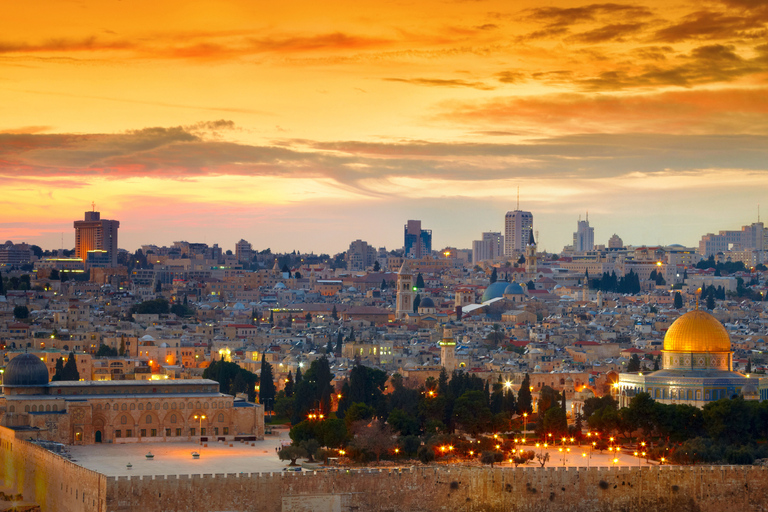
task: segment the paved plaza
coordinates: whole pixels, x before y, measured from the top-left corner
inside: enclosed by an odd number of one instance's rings
[[[267,435],[265,440],[245,443],[233,442],[231,448],[228,443],[209,442],[206,448],[195,442],[138,443],[122,444],[102,444],[78,446],[71,446],[69,450],[74,462],[85,467],[109,476],[142,475],[162,475],[271,472],[280,471],[290,462],[279,460],[275,448],[279,448],[281,441],[290,442],[286,429],[279,434]],[[191,452],[199,452],[200,458],[194,459]],[[150,452],[155,456],[149,461],[145,455]],[[127,469],[129,463],[133,466]]]
[[[72,446],[70,452],[75,463],[109,476],[239,473],[281,472],[289,462],[279,460],[275,449],[280,447],[281,443],[290,441],[286,429],[267,436],[265,440],[248,443],[233,442],[231,447],[226,443],[212,442],[205,448],[194,442],[111,444]],[[556,447],[542,448],[520,445],[520,449],[533,450],[537,453],[548,452],[551,456],[545,467],[577,467],[646,466],[659,464],[634,457],[631,450],[624,449],[617,455],[606,450],[602,453],[595,451],[591,453],[587,446],[564,446],[562,452]],[[525,467],[541,467],[536,459],[527,463]],[[506,461],[495,466],[507,467],[514,466]],[[150,451],[154,456],[151,461],[145,457]],[[193,459],[192,452],[200,453],[199,459]],[[462,459],[453,459],[460,464]]]

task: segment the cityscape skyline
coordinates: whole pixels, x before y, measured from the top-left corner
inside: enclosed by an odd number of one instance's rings
[[[336,2],[333,10],[307,2],[257,8],[247,2],[139,2],[125,4],[42,2],[40,10],[18,3],[5,9],[0,54],[1,76],[0,171],[4,184],[0,238],[58,247],[67,225],[95,200],[106,217],[121,219],[124,248],[190,238],[231,246],[242,237],[275,250],[336,251],[358,237],[386,247],[399,246],[399,225],[407,219],[420,219],[434,231],[434,246],[470,245],[482,230],[498,231],[520,187],[520,208],[535,213],[539,247],[556,252],[571,239],[572,218],[589,209],[599,244],[616,232],[630,244],[691,244],[715,226],[734,227],[755,221],[761,192],[768,184],[768,96],[764,80],[768,51],[762,36],[768,17],[765,3],[740,0],[664,3],[517,2],[424,2],[417,5]]]

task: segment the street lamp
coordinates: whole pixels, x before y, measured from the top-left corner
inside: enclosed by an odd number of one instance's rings
[[[199,429],[201,438],[200,440],[201,445],[202,443],[202,421],[207,418],[207,416],[203,414],[201,415],[197,415],[197,414],[193,416],[194,419],[199,420]]]
[[[527,427],[527,419],[528,413],[526,412],[523,413],[524,421],[524,425],[523,436],[524,438],[523,443],[525,443]]]

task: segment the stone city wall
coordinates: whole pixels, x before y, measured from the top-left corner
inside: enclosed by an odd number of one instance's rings
[[[627,468],[450,468],[443,466],[398,471],[299,473],[175,475],[148,477],[109,477],[107,483],[107,511],[126,512],[139,509],[146,512],[174,511],[178,512],[227,511],[301,512],[308,511],[339,512],[348,510],[385,512],[452,511],[589,512],[680,511],[719,512],[723,510],[768,511],[768,468],[723,466]]]
[[[0,426],[0,481],[4,487],[22,495],[25,501],[36,502],[42,512],[106,512],[107,477],[96,472],[82,467],[31,442],[16,438],[17,432]],[[19,437],[23,436],[24,432],[18,432]]]

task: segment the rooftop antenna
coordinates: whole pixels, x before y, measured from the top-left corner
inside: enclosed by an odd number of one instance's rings
[[[586,211],[586,221],[588,224],[588,211]]]
[[[516,210],[520,211],[519,210],[519,184],[517,187],[517,205]]]
[[[92,201],[92,211],[95,212],[95,202]]]
[[[758,212],[758,216],[757,220],[759,224],[760,221],[760,204],[758,203],[757,208]]]

